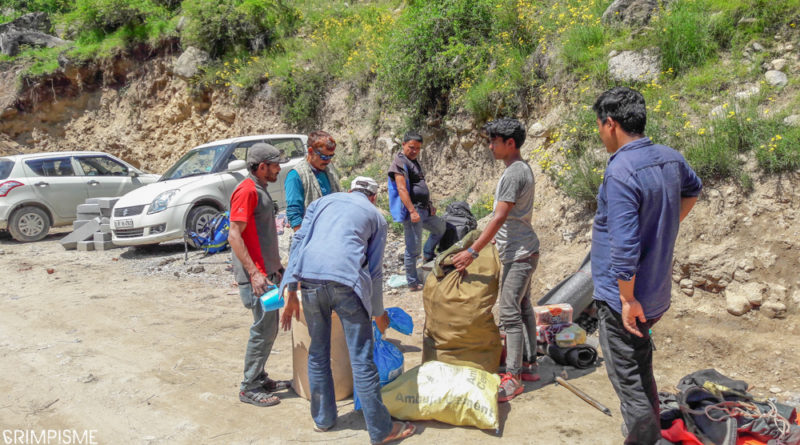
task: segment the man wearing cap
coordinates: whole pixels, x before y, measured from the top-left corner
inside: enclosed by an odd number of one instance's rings
[[[297,293],[289,286],[301,283],[304,314],[311,338],[308,362],[308,374],[311,397],[311,412],[317,432],[327,431],[336,424],[337,413],[330,359],[331,311],[336,311],[341,321],[350,356],[356,393],[361,401],[368,432],[372,443],[382,443],[407,437],[414,433],[414,425],[403,422],[392,422],[390,415],[381,398],[378,372],[372,356],[373,344],[371,320],[375,320],[382,333],[390,323],[383,306],[382,281],[382,266],[388,224],[375,205],[378,184],[370,177],[357,177],[351,184],[350,193],[334,193],[316,200],[308,206],[300,229],[294,235],[286,273],[281,284],[281,292],[288,287],[286,306],[281,318],[281,324],[286,331],[290,328],[292,316],[299,317],[299,304]]]
[[[264,367],[278,332],[278,311],[264,312],[260,303],[260,297],[270,285],[280,282],[283,270],[280,260],[275,222],[276,205],[267,190],[268,182],[275,182],[281,169],[280,163],[286,162],[278,148],[265,143],[258,143],[249,148],[246,159],[250,174],[236,188],[231,196],[229,242],[233,251],[233,271],[239,287],[239,293],[244,306],[252,311],[254,321],[250,329],[250,335],[245,353],[244,378],[240,386],[240,401],[258,406],[270,406],[279,403],[280,399],[272,393],[289,387],[289,382],[273,380],[267,377]]]
[[[338,176],[330,164],[335,153],[336,143],[330,134],[324,131],[313,131],[308,136],[308,153],[306,159],[295,166],[286,176],[284,186],[287,205],[286,213],[289,224],[295,231],[299,230],[306,209],[311,202],[328,194],[341,191]]]

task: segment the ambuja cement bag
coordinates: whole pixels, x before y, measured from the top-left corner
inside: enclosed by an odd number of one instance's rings
[[[456,426],[474,426],[481,429],[499,429],[497,393],[500,382],[500,376],[471,367],[453,365],[437,361],[429,361],[406,372],[382,388],[382,399],[392,417],[403,420],[436,420]]]

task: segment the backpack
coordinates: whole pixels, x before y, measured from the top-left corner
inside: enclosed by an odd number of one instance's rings
[[[446,230],[439,243],[438,250],[442,252],[447,249],[460,240],[468,233],[477,228],[477,221],[472,213],[468,204],[463,201],[456,201],[447,206],[443,219],[446,224]]]
[[[409,213],[405,206],[400,198],[397,188],[396,183],[391,176],[388,179],[389,209],[394,222],[402,222],[408,220],[409,216]],[[408,167],[404,165],[406,185],[406,190],[410,191],[410,184],[408,176]]]
[[[197,247],[204,250],[206,254],[214,254],[226,250],[228,246],[228,235],[230,228],[229,211],[217,213],[208,223],[203,226],[199,233],[189,232],[189,236]]]

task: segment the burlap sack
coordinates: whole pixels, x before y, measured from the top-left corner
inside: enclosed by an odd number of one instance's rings
[[[496,248],[491,244],[482,249],[479,256],[468,266],[466,276],[452,269],[451,255],[471,245],[481,232],[473,231],[437,258],[433,273],[429,274],[423,290],[423,300],[426,319],[423,334],[423,362],[434,360],[457,365],[470,366],[492,373],[498,372],[502,345],[498,327],[495,323],[491,310],[497,299],[499,288],[499,276],[501,266]]]

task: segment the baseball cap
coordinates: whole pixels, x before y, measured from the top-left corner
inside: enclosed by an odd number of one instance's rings
[[[354,179],[351,183],[350,191],[361,190],[373,195],[377,193],[378,189],[378,185],[376,181],[372,178],[363,176],[359,176]]]
[[[263,162],[270,163],[284,163],[289,161],[283,155],[282,151],[271,145],[266,143],[256,143],[249,148],[247,154],[247,161],[248,165],[253,164],[259,164]]]

